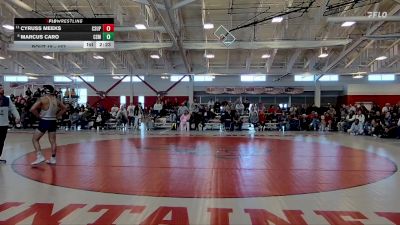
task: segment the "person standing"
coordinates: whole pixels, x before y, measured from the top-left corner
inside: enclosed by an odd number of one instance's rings
[[[143,111],[140,101],[137,106],[134,109],[134,114],[133,112],[134,118],[134,124],[133,129],[135,130],[140,129],[142,116],[143,115]]]
[[[135,107],[133,103],[129,103],[131,104],[127,107],[128,117],[128,124],[130,127],[134,125],[135,121],[134,120],[134,112],[136,107]]]
[[[66,110],[66,106],[57,99],[55,95],[55,91],[52,85],[44,85],[44,90],[45,96],[39,98],[37,102],[34,104],[30,110],[36,117],[40,118],[39,127],[35,132],[33,136],[32,140],[37,156],[36,160],[30,164],[33,166],[35,166],[44,162],[45,158],[43,155],[39,142],[42,136],[48,131],[48,135],[49,141],[51,145],[52,155],[50,159],[46,161],[49,164],[56,164],[56,136],[57,122],[57,118],[62,116]]]
[[[10,111],[12,113],[15,119],[15,124],[19,124],[20,120],[20,116],[15,106],[11,100],[8,97],[4,96],[4,90],[2,85],[0,83],[0,163],[6,163],[6,161],[2,155],[3,151],[4,144],[6,137],[8,129],[9,124],[9,120],[8,116]]]

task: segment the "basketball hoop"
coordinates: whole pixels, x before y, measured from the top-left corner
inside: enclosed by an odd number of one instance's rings
[[[227,47],[228,47],[233,43],[234,43],[236,39],[233,35],[234,34],[230,33],[228,29],[227,29],[222,25],[219,27],[218,27],[214,33],[214,34],[219,40],[220,41]]]
[[[106,92],[102,91],[99,91],[95,93],[102,99],[105,99],[106,95]]]

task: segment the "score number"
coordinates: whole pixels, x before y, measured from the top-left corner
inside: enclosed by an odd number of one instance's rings
[[[102,26],[103,30],[101,31],[106,32],[114,32],[114,24],[103,24],[103,28]]]
[[[114,24],[103,24],[103,29],[102,40],[105,41],[114,41]]]

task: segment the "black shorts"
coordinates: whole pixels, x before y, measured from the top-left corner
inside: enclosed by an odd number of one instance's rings
[[[38,130],[42,133],[46,133],[46,131],[49,132],[56,132],[57,128],[57,121],[55,120],[40,120]]]

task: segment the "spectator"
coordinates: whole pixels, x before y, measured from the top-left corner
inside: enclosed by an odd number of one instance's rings
[[[154,105],[153,109],[155,112],[157,116],[158,116],[163,108],[163,106],[162,102],[158,99]]]
[[[252,111],[249,116],[249,121],[252,125],[253,123],[254,129],[257,129],[259,121],[259,116],[257,112],[257,110],[252,110]]]
[[[244,107],[245,111],[245,112],[249,112],[250,111],[249,106],[250,108],[250,102],[246,97],[245,100],[243,102]]]
[[[125,127],[128,121],[128,116],[127,111],[125,107],[125,105],[121,105],[121,106],[118,112],[116,117],[117,121],[118,124],[122,124]]]
[[[259,130],[264,131],[266,122],[266,116],[263,110],[260,110],[258,114],[259,119],[258,119],[260,126]]]
[[[239,100],[238,100],[235,106],[235,108],[236,112],[240,115],[243,115],[244,113],[245,107],[243,103]]]
[[[362,135],[364,131],[363,127],[359,120],[357,119],[355,119],[354,124],[353,122],[350,128],[347,132],[353,135]]]
[[[190,115],[188,110],[186,110],[180,117],[180,130],[183,131],[189,131],[190,129],[189,125]]]
[[[358,119],[362,126],[365,122],[365,117],[362,111],[363,110],[358,110],[357,113],[357,115],[355,115],[355,119]]]
[[[33,94],[30,88],[29,86],[25,92],[25,95],[30,98],[32,95]]]
[[[141,124],[140,122],[142,118],[143,113],[143,109],[140,102],[139,102],[137,106],[134,109],[134,114],[133,112],[134,118],[134,124],[133,128],[134,130],[139,129]]]
[[[118,117],[117,116],[117,114],[119,110],[118,106],[115,104],[114,105],[111,109],[111,116],[114,118]]]
[[[131,104],[127,107],[128,119],[128,124],[129,126],[133,126],[133,125],[135,121],[134,115],[135,105],[133,103],[129,103]]]
[[[238,131],[241,131],[242,129],[243,122],[243,118],[240,116],[239,112],[238,112],[235,110],[233,110],[231,114],[232,118],[231,119],[232,122],[230,126],[230,130],[233,131],[234,131],[235,126],[238,127]]]

